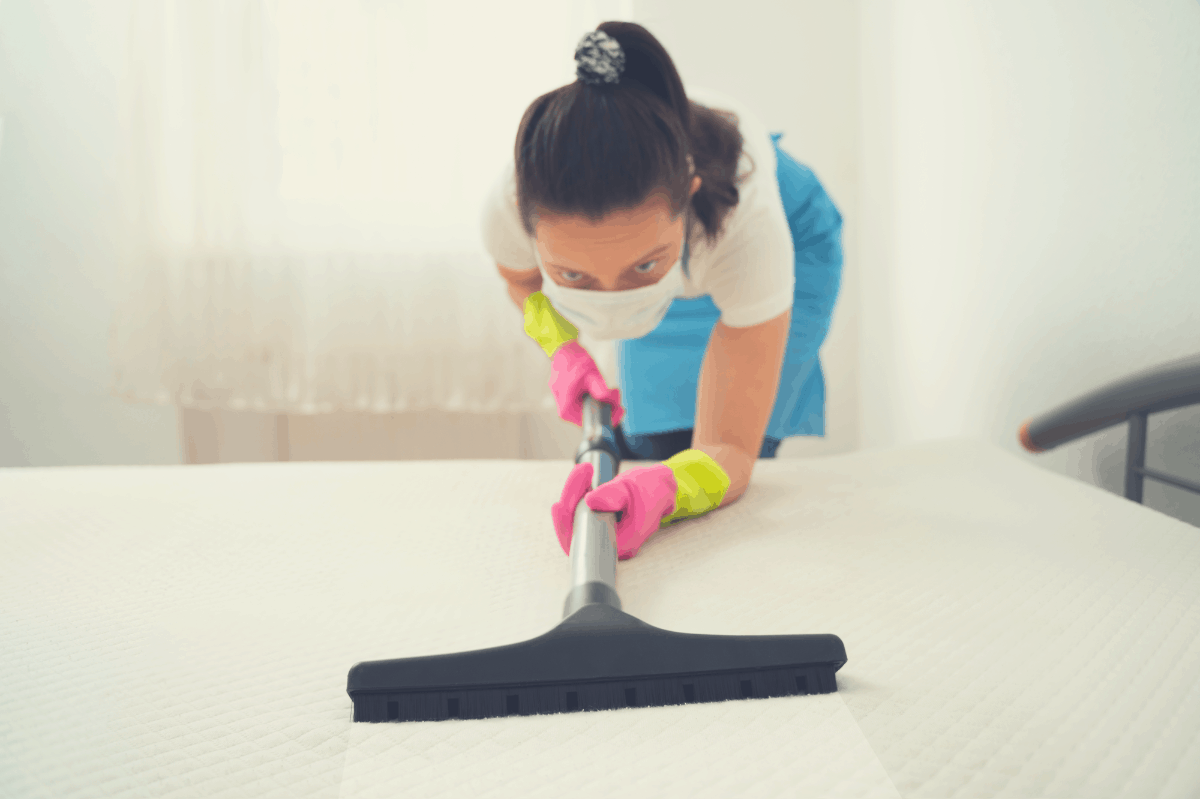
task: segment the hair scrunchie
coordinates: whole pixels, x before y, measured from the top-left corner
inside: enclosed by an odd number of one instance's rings
[[[576,73],[579,80],[588,85],[617,84],[625,68],[625,54],[618,41],[603,31],[593,31],[586,34],[580,41],[575,51]]]

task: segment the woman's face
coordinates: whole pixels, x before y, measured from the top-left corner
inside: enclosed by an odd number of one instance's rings
[[[665,196],[656,194],[637,207],[614,212],[599,222],[592,222],[581,216],[540,215],[535,228],[536,245],[547,273],[558,285],[569,288],[608,291],[635,289],[658,282],[680,258],[683,246],[685,214],[672,217],[669,201]],[[691,189],[692,195],[700,187],[700,178],[695,176]]]

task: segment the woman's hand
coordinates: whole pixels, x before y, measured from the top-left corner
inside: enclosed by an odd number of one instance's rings
[[[591,489],[593,470],[591,463],[579,463],[571,471],[564,485],[560,500],[552,505],[551,512],[556,534],[564,553],[569,554],[573,531],[574,517],[578,504]]]
[[[697,517],[719,507],[730,485],[730,477],[710,455],[697,449],[687,449],[656,465],[623,472],[595,489],[591,489],[593,469],[590,463],[577,464],[568,477],[560,499],[551,509],[557,537],[565,553],[569,554],[576,508],[582,498],[594,512],[620,512],[616,528],[618,557],[623,560],[634,557],[644,542],[657,530],[676,519]]]
[[[555,350],[551,360],[552,374],[550,386],[555,398],[561,418],[576,425],[582,426],[582,402],[585,393],[602,402],[612,405],[612,425],[619,424],[624,413],[620,403],[620,389],[609,389],[592,357],[577,340],[570,340]]]
[[[593,466],[588,463],[580,463],[574,467],[565,484],[560,501],[552,506],[552,514],[558,539],[565,553],[569,554],[576,506],[582,498],[593,511],[622,513],[615,529],[619,560],[632,558],[648,538],[661,527],[664,519],[676,510],[677,483],[672,469],[665,464],[635,469],[622,473],[595,489],[591,489]]]
[[[619,390],[608,388],[592,357],[579,342],[577,328],[558,313],[548,299],[538,290],[526,296],[523,302],[524,330],[551,358],[552,373],[550,384],[561,418],[578,426],[582,426],[582,401],[585,393],[612,406],[612,424],[618,424],[623,416]]]

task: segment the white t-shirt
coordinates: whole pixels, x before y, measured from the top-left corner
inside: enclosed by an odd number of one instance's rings
[[[689,257],[683,299],[709,295],[721,314],[721,321],[732,327],[748,327],[773,319],[793,306],[794,251],[776,177],[776,154],[768,132],[755,115],[730,98],[708,90],[688,90],[689,98],[706,107],[735,112],[744,141],[739,176],[753,169],[748,178],[739,184],[739,202],[725,217],[721,238],[710,246],[697,220],[689,239]],[[533,239],[522,228],[516,201],[515,162],[509,159],[485,201],[482,217],[482,234],[485,248],[497,263],[513,270],[537,270],[541,260]],[[580,342],[591,352],[608,384],[615,387],[615,347],[587,341],[581,336]]]

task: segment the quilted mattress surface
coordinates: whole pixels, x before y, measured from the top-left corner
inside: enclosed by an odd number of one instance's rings
[[[625,610],[654,625],[683,632],[722,634],[836,633],[849,651],[834,694],[674,707],[418,724],[353,724],[345,685],[348,668],[358,661],[475,649],[533,638],[558,623],[569,576],[548,517],[571,465],[567,462],[461,461],[0,470],[0,797],[736,796],[841,797],[1196,797],[1200,789],[1200,530],[976,441],[947,441],[824,459],[760,461],[746,496],[727,508],[661,532],[617,572]]]

